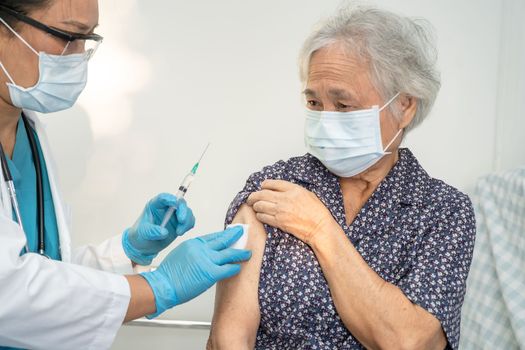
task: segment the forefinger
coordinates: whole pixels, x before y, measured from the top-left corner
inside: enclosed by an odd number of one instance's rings
[[[279,180],[267,179],[261,184],[261,188],[264,189],[276,191],[280,192],[284,192],[289,190],[295,185],[291,183],[291,182],[283,180]]]
[[[252,193],[248,198],[246,203],[250,206],[253,206],[254,203],[261,201],[271,202],[273,203],[277,202],[278,197],[279,193],[272,190],[266,189],[260,191]]]
[[[217,251],[225,249],[229,247],[239,240],[239,238],[243,235],[244,231],[243,226],[234,226],[236,227],[227,228],[226,230],[212,234],[200,237],[199,238],[207,243],[209,248]]]

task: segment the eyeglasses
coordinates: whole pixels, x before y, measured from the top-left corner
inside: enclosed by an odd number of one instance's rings
[[[4,12],[29,25],[62,40],[67,42],[67,44],[62,55],[89,52],[88,57],[91,58],[96,51],[98,47],[103,40],[103,37],[97,34],[86,34],[66,32],[66,31],[46,25],[6,6],[0,4],[0,12]]]

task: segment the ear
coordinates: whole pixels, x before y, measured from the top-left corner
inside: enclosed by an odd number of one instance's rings
[[[415,97],[405,94],[400,94],[399,100],[401,116],[400,120],[399,129],[405,129],[411,122],[415,116],[417,111],[417,100]]]

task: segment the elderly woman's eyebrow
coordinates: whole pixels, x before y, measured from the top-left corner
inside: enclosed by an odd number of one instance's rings
[[[304,90],[303,93],[306,96],[313,97],[317,97],[317,96],[316,92],[311,89],[308,88]]]
[[[332,98],[344,100],[350,100],[355,101],[356,99],[354,95],[348,91],[343,89],[331,89],[327,92]],[[303,91],[304,95],[308,97],[317,98],[317,93],[313,90],[308,88]]]
[[[341,89],[330,89],[328,92],[329,95],[334,98],[338,99],[349,100],[353,100],[355,99],[353,95],[349,92],[345,90]]]

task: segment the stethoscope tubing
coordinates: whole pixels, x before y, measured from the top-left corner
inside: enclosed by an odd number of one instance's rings
[[[22,122],[24,122],[31,150],[33,161],[35,167],[37,200],[37,218],[36,216],[38,231],[38,244],[37,253],[43,256],[47,257],[45,254],[45,237],[44,214],[44,202],[43,187],[42,166],[40,160],[36,139],[34,134],[35,132],[24,113],[22,113]],[[18,201],[16,196],[16,192],[11,173],[9,169],[6,156],[3,148],[0,142],[0,159],[3,173],[10,197],[12,207],[18,224],[24,233],[25,233],[20,213]],[[29,248],[26,243],[26,251],[29,252]]]

